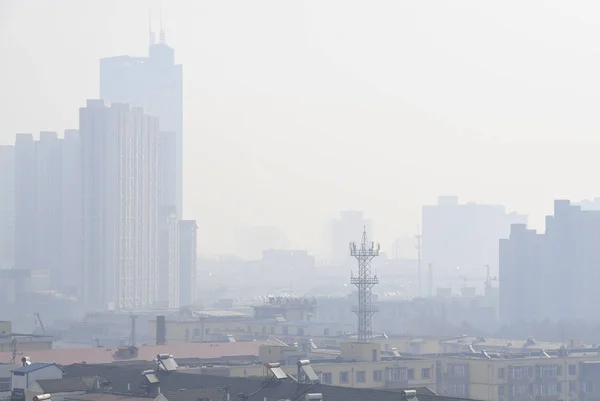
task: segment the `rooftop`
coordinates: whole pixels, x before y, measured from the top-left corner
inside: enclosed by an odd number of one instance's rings
[[[22,366],[16,369],[11,370],[11,372],[16,373],[24,373],[22,374],[33,372],[47,367],[50,366],[57,365],[54,363],[45,363],[37,362],[26,366]]]
[[[98,379],[98,377],[91,376],[93,377],[70,377],[59,379],[38,379],[37,383],[45,393],[57,393],[73,391],[87,391],[91,390]]]
[[[273,343],[265,341],[253,341],[245,342],[239,341],[232,343],[228,342],[210,343],[193,343],[162,345],[142,345],[138,347],[138,357],[122,359],[116,355],[118,348],[97,347],[93,348],[73,348],[27,351],[21,356],[29,356],[32,361],[41,362],[52,362],[62,365],[67,365],[77,363],[99,364],[123,361],[150,361],[156,359],[157,354],[168,353],[176,357],[207,359],[216,359],[228,357],[258,356],[260,345]],[[12,359],[12,352],[0,352],[0,360],[8,361]]]

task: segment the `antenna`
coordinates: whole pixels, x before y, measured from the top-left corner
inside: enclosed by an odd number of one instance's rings
[[[163,29],[163,15],[162,6],[161,4],[160,11],[160,24],[159,43],[161,44],[165,44],[166,37],[165,32]]]
[[[366,227],[364,227],[362,238],[361,246],[357,249],[355,241],[350,243],[350,255],[356,258],[358,263],[358,276],[354,276],[351,272],[351,284],[357,285],[358,293],[358,307],[353,307],[353,311],[358,315],[358,341],[365,342],[372,338],[372,317],[378,308],[372,305],[372,287],[379,283],[377,275],[371,275],[371,262],[373,258],[379,255],[380,245],[373,242],[369,244],[366,231]]]
[[[149,39],[149,45],[151,46],[155,44],[155,35],[153,31],[152,30],[152,24],[151,9],[149,9],[148,19]]]
[[[420,297],[422,296],[421,287],[421,240],[422,236],[421,235],[420,226],[417,226],[417,233],[416,237],[417,243],[416,247],[418,255],[417,268],[418,291],[418,296]]]

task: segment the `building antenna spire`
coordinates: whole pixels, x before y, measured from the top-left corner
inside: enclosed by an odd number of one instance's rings
[[[160,24],[159,43],[161,44],[165,44],[166,38],[165,32],[163,29],[163,14],[162,5],[161,3],[160,10]]]
[[[149,18],[148,22],[149,32],[149,45],[151,46],[155,44],[155,34],[152,30],[152,24],[151,9],[149,9]]]

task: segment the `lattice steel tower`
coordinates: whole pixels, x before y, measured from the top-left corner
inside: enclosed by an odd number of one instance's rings
[[[372,287],[379,282],[376,274],[372,276],[371,266],[371,262],[373,258],[379,255],[380,245],[373,242],[369,243],[365,227],[362,237],[362,241],[358,250],[355,242],[350,243],[350,254],[358,260],[358,277],[351,273],[351,284],[357,285],[358,293],[358,306],[352,308],[358,317],[358,340],[362,342],[369,341],[372,337],[372,317],[379,309],[372,304]]]

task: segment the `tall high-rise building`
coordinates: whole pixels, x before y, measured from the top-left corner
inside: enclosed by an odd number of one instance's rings
[[[356,237],[357,233],[361,233],[366,229],[372,236],[373,229],[371,220],[366,219],[362,211],[342,211],[339,218],[333,220],[331,225],[332,229],[332,252],[331,254],[333,263],[342,263],[349,262],[351,258],[349,251],[349,244],[360,239]]]
[[[83,245],[82,234],[82,223],[81,162],[80,142],[78,130],[65,130],[64,137],[62,141],[62,220],[61,226],[62,232],[62,287],[64,292],[81,297],[82,249]]]
[[[472,203],[460,204],[456,196],[441,196],[436,205],[422,206],[422,259],[424,267],[431,264],[435,271],[436,281],[457,280],[461,277],[478,277],[483,284],[486,273],[486,265],[490,266],[493,275],[497,275],[498,267],[498,249],[499,239],[507,237],[510,231],[511,224],[526,224],[527,216],[506,212],[505,207],[500,205],[489,205]]]
[[[37,268],[37,234],[37,171],[36,148],[35,142],[32,134],[16,134],[15,145],[15,245],[14,253],[15,261],[15,268],[20,269],[31,270]]]
[[[179,274],[180,290],[179,288],[180,302],[180,306],[186,306],[193,305],[196,300],[197,244],[197,225],[195,220],[183,220],[179,222],[179,264],[180,262]]]
[[[14,267],[14,254],[15,220],[15,179],[15,150],[14,146],[0,146],[0,269]]]
[[[62,199],[62,140],[59,140],[56,132],[40,132],[39,141],[35,141],[36,153],[36,182],[37,186],[36,197],[36,211],[37,239],[35,256],[37,260],[35,264],[38,269],[43,268],[49,271],[51,289],[62,290],[63,279],[62,246],[62,214],[63,210]]]
[[[165,43],[165,32],[161,30],[159,43],[155,43],[151,40],[149,48],[149,57],[138,57],[122,56],[100,59],[100,98],[116,103],[124,103],[143,108],[145,113],[159,118],[161,130],[174,133],[173,160],[166,160],[167,169],[160,173],[166,176],[161,180],[173,183],[174,190],[164,192],[159,207],[176,207],[178,219],[182,219],[182,174],[183,124],[183,101],[182,66],[174,63],[174,50]],[[170,150],[163,154],[171,155]]]
[[[556,321],[567,319],[593,320],[597,318],[597,306],[600,302],[600,293],[597,289],[597,283],[600,278],[600,248],[598,244],[600,237],[600,210],[582,210],[580,206],[573,205],[567,200],[556,200],[554,204],[554,215],[546,217],[545,233],[538,233],[534,230],[527,229],[525,225],[513,225],[509,238],[500,240],[500,318],[503,323],[508,324],[522,320],[527,321],[550,319]]]
[[[87,305],[99,308],[129,309],[150,307],[156,304],[158,297],[158,173],[157,169],[158,149],[158,119],[144,113],[143,109],[125,104],[110,104],[103,100],[88,100],[86,107],[80,109],[80,133],[82,168],[83,217],[83,299]]]
[[[180,260],[179,249],[180,245],[179,234],[179,226],[176,214],[175,207],[170,208],[165,208],[160,211],[159,222],[159,233],[158,244],[159,253],[158,258],[159,290],[158,301],[160,306],[171,309],[175,309],[179,308],[180,296],[180,279],[179,275],[180,267]]]

